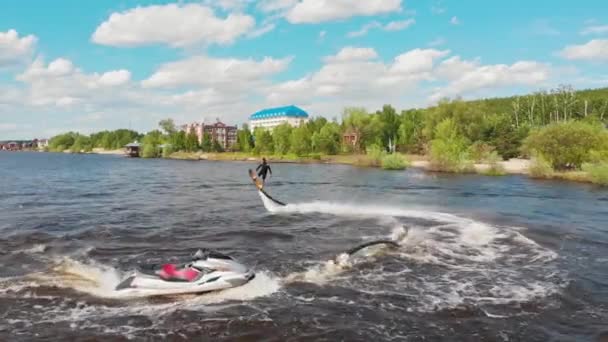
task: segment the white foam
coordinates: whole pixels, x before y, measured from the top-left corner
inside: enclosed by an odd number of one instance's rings
[[[395,226],[396,217],[430,220],[437,223],[430,227],[410,227],[406,235],[402,227],[393,228],[389,237],[403,246],[397,254],[403,263],[403,270],[387,272],[379,265],[367,275],[359,273],[349,277],[348,272],[356,263],[349,259],[339,261],[333,260],[321,261],[302,272],[292,273],[286,277],[286,281],[307,281],[322,285],[331,281],[339,282],[341,286],[349,286],[360,291],[373,293],[399,294],[417,300],[414,310],[427,311],[456,307],[463,304],[472,304],[476,305],[518,303],[548,296],[560,290],[564,282],[556,282],[554,278],[560,274],[554,262],[558,255],[554,251],[544,248],[520,233],[521,228],[498,227],[468,218],[421,208],[411,208],[405,209],[386,206],[349,204],[325,202],[298,203],[279,206],[262,196],[266,208],[273,213],[327,214],[351,217],[374,217],[381,223]],[[423,267],[433,266],[432,272],[421,268],[411,272],[408,266],[413,263]]]

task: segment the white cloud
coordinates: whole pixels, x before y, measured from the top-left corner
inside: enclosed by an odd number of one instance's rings
[[[238,11],[242,10],[255,0],[205,0],[204,3],[209,6],[215,6],[227,11],[240,10]]]
[[[196,56],[190,58],[162,65],[158,70],[147,79],[142,82],[142,86],[150,88],[159,87],[171,87],[187,85],[219,86],[232,89],[251,86],[256,83],[264,81],[266,77],[284,71],[288,66],[292,58],[277,59],[266,57],[260,61],[256,61],[252,59],[237,59],[233,58],[221,59],[217,59],[204,56]]]
[[[278,11],[287,10],[294,7],[300,0],[261,0],[258,4],[258,8],[265,12],[273,12]]]
[[[387,31],[396,31],[403,30],[415,24],[415,19],[410,18],[405,20],[399,21],[392,21],[384,25],[376,21],[373,21],[364,25],[360,30],[349,32],[346,37],[353,38],[363,36],[367,34],[370,30],[378,28]]]
[[[564,58],[570,60],[578,60],[601,61],[608,61],[608,40],[594,39],[584,44],[578,45],[571,45],[564,48],[559,54]]]
[[[360,37],[366,35],[371,29],[378,28],[382,26],[379,22],[375,21],[374,21],[364,25],[360,30],[354,31],[347,33],[347,37],[351,38]]]
[[[435,39],[428,43],[428,46],[434,47],[442,45],[444,45],[446,42],[445,38],[441,37],[439,37]]]
[[[304,23],[317,23],[335,20],[346,19],[355,16],[368,16],[401,11],[401,0],[368,0],[364,1],[356,0],[302,0],[289,10],[286,15],[288,21],[295,24]]]
[[[87,74],[75,67],[71,61],[63,58],[58,58],[46,65],[42,58],[38,58],[21,74],[17,75],[17,80],[21,81],[28,87],[23,99],[28,105],[39,106],[47,106],[52,105],[60,107],[69,107],[77,104],[96,103],[111,103],[126,98],[130,94],[119,88],[128,84],[131,74],[127,69],[111,71],[101,74],[95,73]]]
[[[337,54],[332,56],[328,56],[324,59],[326,63],[335,63],[357,61],[363,61],[377,58],[378,56],[377,52],[372,48],[345,47],[340,50]]]
[[[460,24],[460,20],[455,16],[453,16],[450,20],[450,24],[454,25],[458,25]]]
[[[255,38],[259,37],[268,33],[275,29],[276,25],[273,23],[269,23],[247,34],[248,37]]]
[[[319,34],[319,39],[321,39],[321,40],[325,38],[326,34],[326,31],[322,30],[324,31],[320,31]]]
[[[380,106],[383,102],[402,96],[407,89],[413,89],[418,82],[432,79],[431,72],[436,61],[450,52],[430,49],[417,49],[406,52],[398,56],[390,63],[384,63],[378,59],[378,54],[373,48],[367,48],[345,47],[335,55],[324,57],[325,64],[316,72],[296,80],[292,80],[271,86],[267,91],[267,100],[270,104],[299,103],[324,103],[328,101],[332,102],[335,110],[347,105],[363,105],[376,104]],[[375,75],[371,79],[368,75]]]
[[[174,47],[181,47],[199,44],[229,44],[255,27],[255,19],[249,15],[239,14],[230,14],[225,18],[216,17],[212,8],[197,4],[168,4],[134,8],[121,13],[114,13],[104,22],[98,26],[92,37],[93,41],[99,44],[114,46],[125,46],[129,47],[153,44],[167,44]]]
[[[459,96],[482,89],[519,85],[520,86],[530,86],[537,85],[548,80],[550,75],[550,70],[547,65],[533,61],[519,61],[511,65],[500,64],[494,65],[480,65],[479,60],[471,61],[463,61],[457,55],[442,62],[436,71],[436,76],[446,78],[449,82],[446,86],[436,91],[430,98],[434,102],[444,97]]]
[[[11,65],[26,62],[31,56],[35,47],[37,40],[35,36],[31,35],[20,37],[16,30],[11,29],[6,32],[0,32],[0,68]]]
[[[122,70],[110,71],[105,73],[100,76],[99,80],[99,84],[107,86],[116,86],[125,84],[130,81],[131,77],[131,73],[127,70],[121,69]]]
[[[409,19],[398,21],[392,21],[388,23],[388,24],[384,26],[384,30],[389,31],[397,31],[405,29],[415,24],[415,19]]]
[[[581,34],[586,35],[590,35],[594,34],[597,35],[608,34],[608,25],[590,25],[586,27],[581,31]]]

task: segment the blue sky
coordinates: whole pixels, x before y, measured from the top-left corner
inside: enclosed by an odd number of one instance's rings
[[[251,113],[268,106],[296,104],[314,116],[339,117],[346,106],[363,106],[372,112],[387,102],[400,109],[427,106],[444,97],[480,98],[516,94],[568,84],[581,88],[608,86],[608,16],[608,2],[601,0],[513,1],[339,0],[283,0],[113,1],[58,0],[51,2],[24,0],[0,5],[0,140],[45,137],[69,130],[88,132],[126,127],[142,131],[154,129],[161,118],[172,117],[179,123],[220,118],[228,124],[243,124]]]

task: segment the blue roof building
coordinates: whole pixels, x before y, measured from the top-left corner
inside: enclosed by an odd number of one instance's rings
[[[294,126],[296,126],[303,122],[308,121],[309,116],[307,112],[296,106],[292,105],[280,107],[270,108],[261,110],[251,115],[250,120],[251,129],[255,129],[256,127],[273,128],[283,123],[288,123]]]

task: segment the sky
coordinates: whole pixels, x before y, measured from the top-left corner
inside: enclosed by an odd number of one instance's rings
[[[470,99],[520,94],[568,84],[578,89],[608,87],[608,2],[604,0],[505,1],[455,0],[293,0],[105,1],[59,0],[52,1],[19,0],[0,4],[0,140],[46,138],[62,132],[77,131],[85,134],[106,129],[129,128],[144,132],[157,128],[159,120],[170,117],[179,124],[195,121],[213,122],[218,118],[227,124],[242,125],[257,110],[274,106],[297,105],[313,116],[340,118],[345,107],[363,107],[372,112],[387,104],[402,109],[431,106],[444,97]]]

